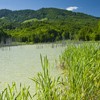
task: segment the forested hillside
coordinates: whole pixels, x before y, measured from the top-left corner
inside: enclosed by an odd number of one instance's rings
[[[24,42],[31,42],[35,43],[40,42],[51,42],[58,41],[63,39],[86,40],[84,41],[95,40],[100,40],[100,18],[99,18],[89,15],[81,13],[74,12],[61,9],[53,8],[41,8],[43,9],[35,10],[23,10],[13,11],[6,9],[4,9],[0,10],[0,40],[1,42],[2,38],[6,38],[10,37],[17,41]]]

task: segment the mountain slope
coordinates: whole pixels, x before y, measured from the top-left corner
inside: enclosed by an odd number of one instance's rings
[[[13,11],[5,9],[1,10],[0,11],[0,28],[1,32],[0,39],[5,38],[4,36],[5,36],[4,34],[2,38],[2,35],[3,33],[13,38],[17,41],[26,42],[34,42],[32,43],[41,42],[45,42],[58,41],[63,39],[67,39],[84,40],[100,40],[100,22],[100,18],[85,14],[76,12],[69,11],[61,9],[53,8],[41,8],[43,9],[35,10],[23,10]]]
[[[0,10],[0,18],[4,17],[11,21],[12,22],[16,21],[17,22],[22,22],[29,19],[35,18],[39,19],[48,18],[50,20],[54,20],[52,21],[57,20],[61,20],[74,19],[72,18],[77,19],[86,19],[84,20],[89,19],[90,19],[94,20],[99,18],[97,18],[86,14],[80,13],[78,13],[74,12],[61,9],[53,8],[43,8],[35,11],[33,10],[23,10],[13,11],[5,9]]]

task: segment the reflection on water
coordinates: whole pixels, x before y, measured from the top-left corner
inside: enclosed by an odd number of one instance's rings
[[[34,74],[35,76],[37,72],[41,71],[40,54],[43,56],[47,56],[51,65],[52,68],[53,66],[52,72],[52,74],[56,75],[60,73],[59,72],[53,65],[54,65],[55,61],[56,58],[57,60],[60,54],[61,54],[65,47],[59,45],[45,44],[40,45],[40,44],[38,45],[28,45],[20,46],[4,47],[0,48],[0,91],[5,84],[6,83],[12,84],[10,83],[15,82],[18,84],[23,83],[21,84],[29,85],[33,85],[32,81],[28,78],[34,77]]]

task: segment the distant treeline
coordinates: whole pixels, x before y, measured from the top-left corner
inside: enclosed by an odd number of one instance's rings
[[[4,40],[8,38],[12,38],[17,41],[22,42],[31,42],[35,43],[42,42],[51,42],[58,41],[63,39],[80,40],[86,41],[93,40],[100,40],[100,18],[95,17],[81,13],[78,13],[60,9],[52,8],[43,8],[37,11],[29,10],[12,11],[6,9],[0,10],[0,41]]]

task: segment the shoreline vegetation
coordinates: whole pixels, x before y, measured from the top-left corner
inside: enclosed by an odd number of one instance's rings
[[[100,42],[94,42],[96,41],[90,42],[84,42],[77,44],[76,45],[74,41],[71,43],[70,44],[67,40],[66,44],[67,46],[64,52],[59,56],[59,61],[61,65],[63,62],[63,77],[62,75],[57,77],[57,78],[51,76],[49,71],[50,71],[49,61],[48,61],[47,57],[42,58],[41,54],[40,56],[42,69],[42,72],[37,73],[37,76],[30,79],[36,84],[36,93],[34,94],[30,93],[30,89],[29,91],[30,86],[28,87],[24,86],[23,87],[21,83],[18,89],[18,87],[14,81],[11,86],[9,84],[0,94],[0,100],[35,100],[36,97],[36,100],[99,100],[100,98]],[[59,66],[61,67],[60,64]]]
[[[51,42],[38,43],[28,42],[14,42],[6,44],[0,44],[0,47],[9,47],[14,46],[27,45],[41,45],[50,44],[55,45],[59,45],[59,44],[63,46],[66,46],[70,44],[75,44],[79,45],[77,44],[88,43],[100,43],[100,41],[86,41],[72,40],[59,40],[61,41]]]

